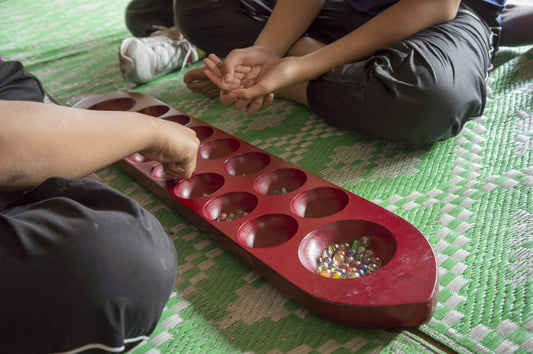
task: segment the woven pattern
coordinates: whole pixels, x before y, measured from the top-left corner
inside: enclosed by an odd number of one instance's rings
[[[44,3],[25,0],[0,0],[0,54],[7,60],[19,60],[42,81],[46,91],[59,104],[72,105],[85,96],[123,90],[138,91],[152,96],[378,204],[406,219],[420,229],[433,246],[439,265],[439,301],[433,319],[421,331],[453,350],[462,353],[533,353],[533,306],[532,302],[533,244],[532,232],[533,226],[533,47],[502,48],[495,61],[490,86],[492,90],[484,116],[470,121],[459,136],[431,147],[417,147],[386,143],[329,127],[303,107],[280,100],[254,117],[221,105],[215,100],[188,92],[182,82],[182,73],[173,73],[146,85],[136,87],[123,81],[118,66],[118,44],[128,33],[123,22],[127,0],[113,1],[54,0]],[[439,351],[434,346],[406,331],[397,333],[349,328],[330,323],[311,314],[269,284],[113,165],[99,172],[105,182],[133,198],[158,217],[174,241],[179,257],[179,274],[174,292],[153,335],[133,352],[138,353],[206,352],[307,353],[381,352],[402,353]]]

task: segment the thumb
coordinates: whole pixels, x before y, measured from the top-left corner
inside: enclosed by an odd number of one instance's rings
[[[163,165],[165,172],[173,176],[186,179],[190,178],[196,167],[195,161],[191,161],[187,160],[188,161],[176,162],[164,163]]]
[[[220,64],[220,68],[222,73],[224,82],[229,83],[233,80],[233,76],[235,72],[235,68],[243,64],[243,62],[240,53],[239,55],[239,50],[232,50],[228,55]]]

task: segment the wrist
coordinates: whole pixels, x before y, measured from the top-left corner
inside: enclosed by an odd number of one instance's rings
[[[275,60],[283,58],[286,54],[290,46],[286,46],[278,41],[259,37],[254,44],[255,47],[259,47],[266,53],[267,53],[269,57]]]
[[[158,145],[158,140],[161,135],[161,125],[159,121],[160,118],[156,118],[142,114],[139,114],[139,141],[140,147],[138,151],[142,151],[153,150],[154,146]]]

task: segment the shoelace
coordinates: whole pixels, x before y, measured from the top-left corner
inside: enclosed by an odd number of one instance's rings
[[[153,25],[154,28],[158,29],[158,31],[153,32],[150,37],[153,37],[151,49],[155,52],[157,60],[156,61],[156,66],[158,71],[165,70],[176,61],[180,60],[179,56],[176,57],[176,51],[179,49],[185,50],[185,55],[181,64],[180,73],[188,62],[192,54],[194,49],[190,43],[179,33],[175,27],[170,28],[163,26],[159,26]],[[170,55],[169,45],[174,48],[172,55]],[[154,39],[160,36],[160,40],[156,40]],[[170,41],[166,40],[164,37],[168,38]]]

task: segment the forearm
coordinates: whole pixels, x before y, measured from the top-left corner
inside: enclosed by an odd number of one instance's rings
[[[51,176],[80,177],[87,175],[124,157],[133,152],[143,150],[150,144],[151,124],[148,118],[140,114],[128,112],[108,112],[74,109],[60,106],[29,102],[0,101],[0,110],[2,117],[0,136],[0,149],[2,153],[0,160],[0,189],[14,189],[35,186]]]
[[[451,20],[455,17],[459,4],[459,0],[400,0],[400,1],[352,32],[333,43],[298,59],[300,62],[302,81],[319,76],[338,66],[366,58],[378,49],[406,38],[428,27]]]
[[[314,20],[320,11],[324,3],[324,0],[278,0],[269,19],[264,28],[253,45],[263,46],[272,52],[272,54],[278,57],[283,57],[289,49],[305,32]]]

